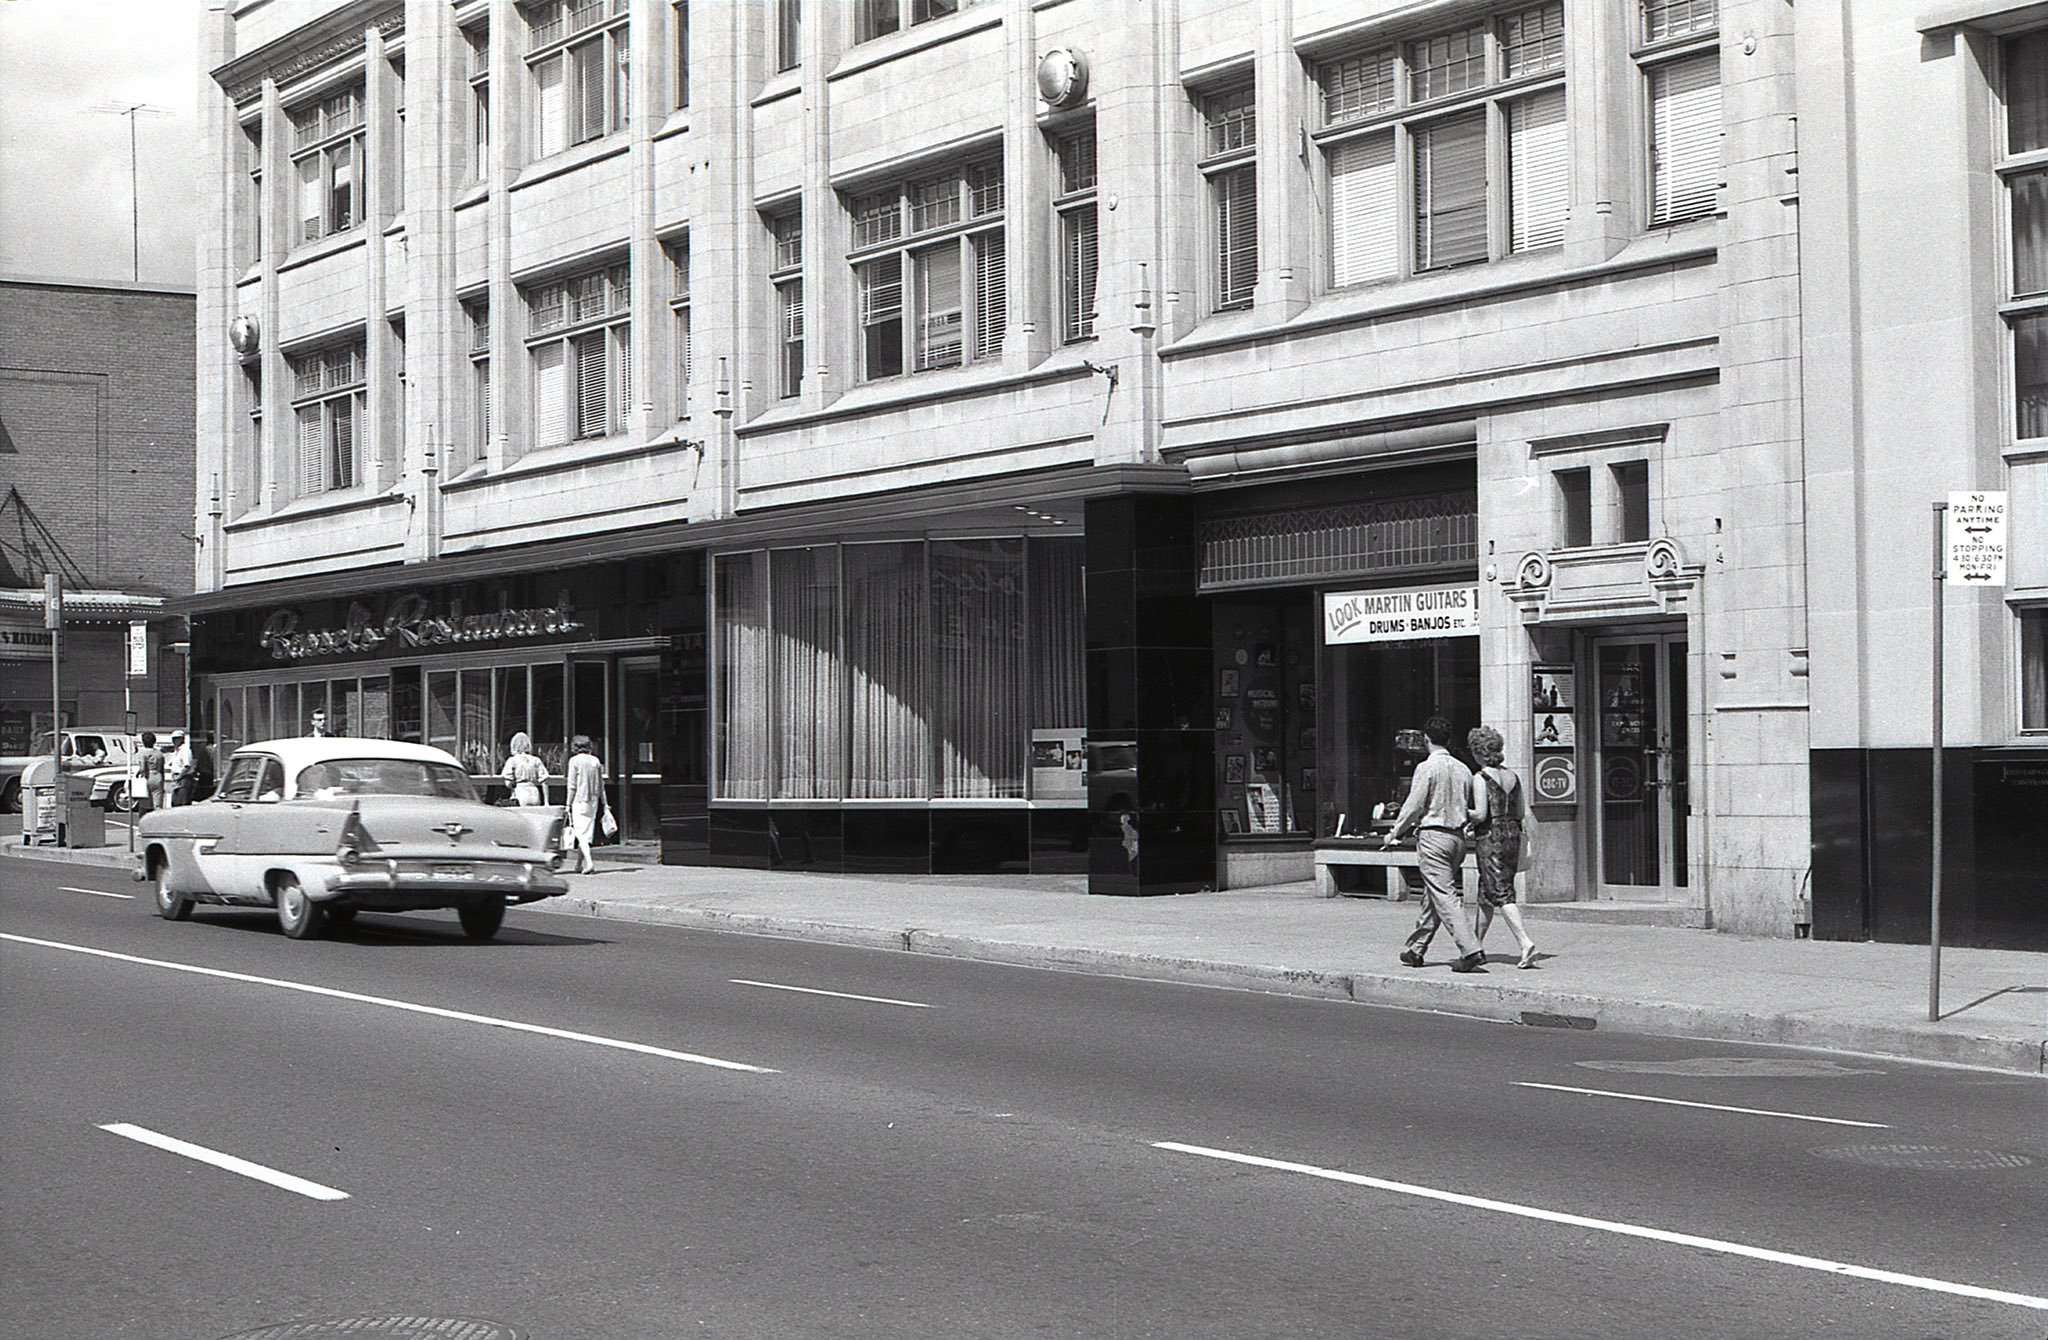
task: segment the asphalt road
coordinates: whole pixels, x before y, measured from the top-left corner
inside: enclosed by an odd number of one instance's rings
[[[448,917],[368,917],[330,941],[287,942],[267,914],[201,910],[189,924],[159,922],[114,872],[8,860],[0,876],[0,1333],[28,1340],[200,1340],[323,1318],[490,1319],[530,1340],[833,1337],[2048,1337],[2048,1084],[2024,1077],[1720,1044],[1521,1028],[1452,1017],[780,940],[513,912],[498,943],[470,945]]]

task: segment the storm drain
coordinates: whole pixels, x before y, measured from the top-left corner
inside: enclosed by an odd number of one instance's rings
[[[220,1340],[319,1340],[324,1337],[384,1337],[388,1340],[521,1340],[518,1331],[506,1325],[475,1318],[440,1318],[397,1316],[363,1316],[283,1323],[239,1332]]]
[[[1574,1062],[1580,1067],[1608,1072],[1714,1078],[1812,1078],[1885,1073],[1879,1070],[1851,1067],[1830,1061],[1787,1058],[1743,1057],[1704,1057],[1670,1061],[1631,1061],[1609,1060]]]
[[[1811,1153],[1834,1160],[1864,1163],[1885,1168],[1934,1171],[1974,1171],[2011,1170],[2032,1166],[2033,1160],[2028,1156],[2001,1151],[1938,1146],[1893,1144],[1883,1145],[1857,1144],[1814,1148]]]

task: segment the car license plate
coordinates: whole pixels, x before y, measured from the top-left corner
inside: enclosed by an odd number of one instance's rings
[[[457,863],[438,863],[433,866],[433,873],[439,876],[461,878],[474,878],[476,874],[475,868],[467,864]]]

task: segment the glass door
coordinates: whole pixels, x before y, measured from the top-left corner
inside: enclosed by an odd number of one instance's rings
[[[619,752],[613,763],[618,782],[621,840],[652,842],[658,840],[660,775],[657,740],[660,717],[660,657],[625,657],[619,661]]]
[[[1689,740],[1686,693],[1686,642],[1677,635],[1600,640],[1594,646],[1594,775],[1597,779],[1597,873],[1601,897],[1627,899],[1674,896],[1687,885],[1686,819],[1689,808]]]

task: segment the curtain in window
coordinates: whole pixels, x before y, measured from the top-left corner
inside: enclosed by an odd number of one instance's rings
[[[846,795],[857,798],[924,798],[930,795],[930,737],[924,713],[929,699],[930,608],[922,543],[854,544],[843,549],[846,620],[846,658],[849,698],[850,770]]]
[[[2048,437],[2048,317],[2037,314],[2011,317],[2014,339],[2014,376],[2017,406],[2015,431],[2018,437],[2024,439]]]
[[[1258,262],[1256,169],[1244,166],[1218,175],[1212,179],[1216,214],[1216,244],[1218,248],[1218,306],[1237,306],[1252,301]]]
[[[918,370],[959,365],[963,353],[962,330],[963,323],[960,249],[955,241],[913,255],[913,271],[918,312],[915,349],[915,366]]]
[[[1025,720],[1026,663],[1023,540],[1017,539],[933,541],[930,547],[935,675],[935,728],[938,733],[939,795],[950,798],[1022,796],[1028,726]]]
[[[1097,218],[1093,204],[1061,214],[1063,283],[1063,339],[1071,341],[1089,338],[1094,334],[1098,254]]]
[[[2031,608],[2019,611],[2020,625],[2022,694],[2021,728],[2028,731],[2048,730],[2048,608]],[[224,696],[223,709],[228,704]]]
[[[973,239],[975,295],[974,355],[978,359],[992,358],[1000,355],[1006,332],[1007,308],[1006,302],[1005,239],[1001,230],[979,235]]]
[[[1395,277],[1399,270],[1398,188],[1393,133],[1388,132],[1338,144],[1329,153],[1332,286],[1341,287]]]
[[[509,742],[512,735],[529,729],[527,696],[528,684],[528,671],[525,665],[498,667],[493,673],[496,698],[496,725],[489,738],[491,749],[488,765],[491,774],[499,774],[509,753]]]
[[[1652,152],[1652,224],[1668,224],[1713,213],[1720,176],[1721,101],[1717,52],[1708,52],[1656,66],[1650,73]]]
[[[1564,89],[1554,89],[1507,105],[1511,228],[1511,249],[1517,252],[1562,244],[1569,207],[1569,152]]]
[[[274,738],[272,691],[271,685],[256,685],[249,688],[246,705],[248,716],[246,725],[249,742],[256,742]]]
[[[1418,127],[1413,133],[1416,213],[1416,268],[1431,269],[1488,259],[1485,110],[1476,109]]]
[[[2048,32],[2036,32],[2004,42],[2004,90],[2007,113],[2008,153],[2017,154],[2048,148]]]
[[[773,629],[775,796],[789,798],[832,798],[841,795],[844,718],[839,634],[840,600],[837,547],[772,550],[770,607]]]
[[[297,161],[296,165],[299,182],[299,214],[302,221],[301,241],[310,241],[322,236],[325,213],[325,198],[321,155],[316,153]]]
[[[549,445],[568,441],[571,436],[569,418],[569,379],[565,346],[558,341],[536,346],[532,354],[534,420],[534,441],[536,445]]]
[[[714,590],[718,678],[718,795],[723,798],[765,799],[768,795],[769,669],[769,640],[765,551],[716,557]]]
[[[1084,686],[1085,615],[1083,580],[1084,540],[1078,539],[1033,539],[1029,541],[1030,725],[1037,730],[1086,725]]]

